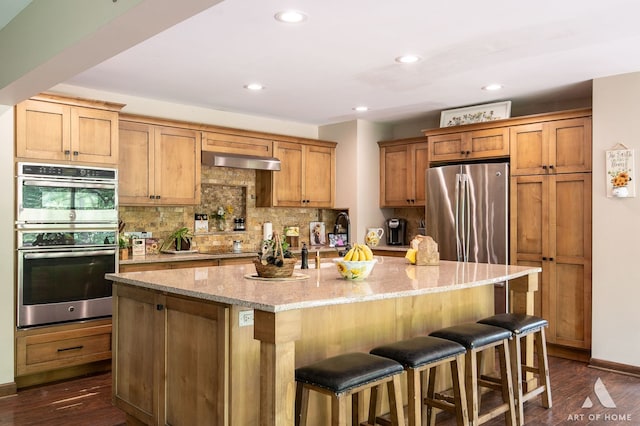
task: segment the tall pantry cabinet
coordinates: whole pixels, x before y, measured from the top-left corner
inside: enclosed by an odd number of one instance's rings
[[[591,346],[591,223],[592,165],[591,115],[586,115],[557,120],[550,116],[547,120],[510,127],[511,181],[511,230],[510,247],[511,263],[542,267],[540,290],[536,294],[535,312],[549,321],[548,342],[565,347],[588,351]]]

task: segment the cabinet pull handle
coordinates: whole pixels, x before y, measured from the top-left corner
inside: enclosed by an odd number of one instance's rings
[[[80,346],[76,346],[65,348],[61,348],[57,349],[57,352],[62,352],[74,350],[78,350],[83,349],[84,346],[82,345],[78,345]]]

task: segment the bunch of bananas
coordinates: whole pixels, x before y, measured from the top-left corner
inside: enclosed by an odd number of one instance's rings
[[[367,246],[363,244],[355,244],[345,255],[343,259],[345,261],[368,261],[373,260],[373,254],[371,249]]]

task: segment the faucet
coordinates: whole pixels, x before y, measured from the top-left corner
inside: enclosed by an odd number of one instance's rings
[[[338,234],[341,228],[341,222],[344,222],[344,226],[343,226],[346,230],[347,238],[346,242],[348,246],[350,242],[350,221],[349,217],[347,213],[343,211],[338,214],[334,225],[334,233]]]

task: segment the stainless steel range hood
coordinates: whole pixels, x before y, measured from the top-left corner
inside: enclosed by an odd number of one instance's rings
[[[235,168],[279,171],[281,168],[279,159],[274,157],[265,157],[230,153],[226,153],[203,151],[202,154],[202,165],[229,167]]]

